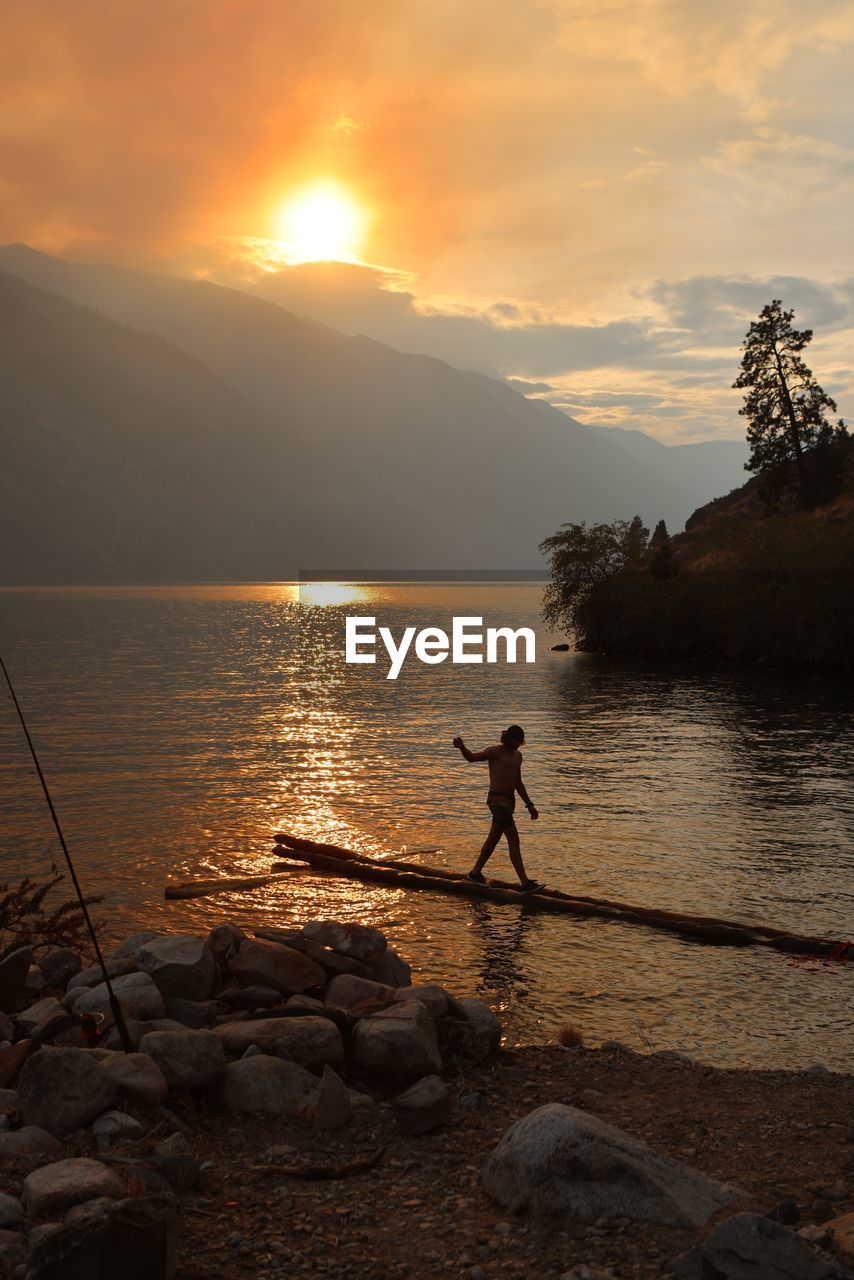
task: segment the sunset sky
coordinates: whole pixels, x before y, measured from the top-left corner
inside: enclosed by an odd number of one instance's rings
[[[521,382],[584,421],[636,426],[671,442],[742,434],[738,393],[730,390],[747,321],[776,295],[817,331],[809,361],[844,416],[854,415],[854,273],[850,257],[854,159],[851,95],[854,9],[849,0],[716,0],[220,0],[35,0],[5,7],[0,55],[0,242],[19,241],[71,258],[116,262],[239,284],[334,325]],[[293,245],[327,216],[337,265],[299,262]],[[332,204],[306,206],[320,191]]]

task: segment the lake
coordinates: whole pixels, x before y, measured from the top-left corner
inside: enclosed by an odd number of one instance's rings
[[[450,744],[457,733],[478,750],[514,720],[526,729],[524,780],[542,818],[518,817],[527,869],[556,888],[848,938],[854,937],[854,695],[851,684],[793,672],[655,666],[549,650],[555,639],[539,621],[542,583],[457,583],[193,586],[0,591],[0,646],[28,718],[85,889],[106,895],[97,912],[109,937],[140,927],[201,930],[226,917],[243,924],[286,924],[316,917],[356,919],[379,926],[421,974],[500,1006],[510,1042],[548,1040],[569,1017],[592,1043],[614,1037],[640,1048],[679,1049],[715,1064],[802,1067],[817,1062],[848,1069],[854,1044],[854,965],[798,962],[764,950],[702,946],[648,929],[369,886],[297,871],[287,882],[248,893],[166,904],[162,892],[168,880],[269,869],[273,831],[280,828],[376,854],[398,852],[463,871],[471,866],[488,828],[485,764],[467,765]],[[533,626],[539,635],[535,665],[404,665],[396,682],[385,679],[386,664],[351,666],[343,661],[345,617],[375,615],[378,625],[450,628],[453,615],[479,615],[487,626]],[[6,693],[0,704],[0,844],[3,878],[45,877],[61,853]],[[489,871],[510,879],[507,855],[499,846]]]

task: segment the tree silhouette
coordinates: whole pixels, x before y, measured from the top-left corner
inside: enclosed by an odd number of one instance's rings
[[[739,413],[748,419],[747,439],[752,449],[745,469],[764,475],[787,463],[795,463],[802,506],[809,506],[812,498],[812,485],[806,454],[817,447],[828,445],[847,433],[841,419],[834,427],[827,421],[826,412],[836,413],[836,403],[823,391],[800,354],[813,338],[812,329],[796,330],[792,325],[794,310],[785,311],[779,298],[763,307],[758,320],[751,323],[742,347],[741,371],[733,386],[745,391],[744,404]]]
[[[660,519],[656,525],[651,539],[649,545],[649,550],[656,550],[663,544],[669,541],[669,535],[666,524],[665,519]]]
[[[636,515],[631,522],[620,520],[588,526],[586,522],[564,524],[557,533],[540,543],[540,550],[549,557],[552,579],[544,593],[543,616],[549,625],[575,631],[579,629],[580,610],[595,588],[626,568],[639,566],[645,554],[650,533],[640,517]]]

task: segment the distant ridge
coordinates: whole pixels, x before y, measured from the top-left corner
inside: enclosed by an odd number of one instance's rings
[[[268,579],[296,578],[302,564],[356,566],[360,573],[402,564],[410,568],[527,570],[538,563],[538,543],[565,520],[642,516],[678,528],[693,509],[740,479],[744,450],[733,444],[668,448],[639,433],[589,428],[499,382],[429,357],[406,355],[366,338],[350,338],[238,290],[120,268],[69,263],[16,244],[0,249],[1,397],[4,449],[1,582]]]

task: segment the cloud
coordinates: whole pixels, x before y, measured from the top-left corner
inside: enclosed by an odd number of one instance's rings
[[[740,358],[740,345],[750,322],[774,296],[795,309],[797,326],[817,332],[810,354],[818,376],[829,392],[854,409],[854,388],[847,351],[854,336],[854,280],[830,283],[792,275],[759,279],[702,276],[650,282],[634,291],[624,314],[601,324],[569,324],[515,304],[492,303],[481,309],[444,309],[378,269],[347,264],[306,264],[273,272],[262,271],[234,276],[223,259],[214,277],[351,334],[363,334],[406,351],[428,354],[504,380],[525,396],[544,399],[586,424],[636,426],[669,441],[743,437],[744,427],[737,414],[742,397],[731,389]]]

